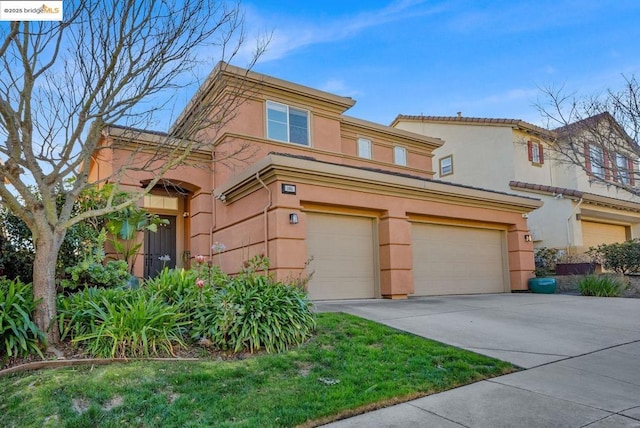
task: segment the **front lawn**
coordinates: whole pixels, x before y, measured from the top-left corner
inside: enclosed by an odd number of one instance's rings
[[[231,361],[169,362],[142,361],[104,366],[81,366],[21,373],[0,377],[0,426],[7,427],[107,427],[140,426],[193,427],[212,426],[265,427],[306,425],[310,426],[448,389],[516,370],[510,364],[407,334],[376,323],[345,314],[318,314],[317,335],[303,346],[280,354],[262,354],[248,359]]]

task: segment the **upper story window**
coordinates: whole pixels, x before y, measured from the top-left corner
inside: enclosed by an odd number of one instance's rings
[[[616,153],[615,160],[616,158],[616,164],[618,175],[619,180],[622,184],[626,184],[626,185],[630,184],[630,167],[629,169],[630,164],[629,159],[620,153]]]
[[[589,145],[588,156],[587,170],[593,175],[604,180],[605,176],[604,156],[602,148],[598,146],[593,145]]]
[[[309,146],[309,112],[307,111],[271,101],[267,101],[267,135],[269,139]]]
[[[444,157],[439,160],[439,173],[440,177],[453,174],[453,168],[452,155],[451,155]]]
[[[403,147],[397,146],[395,147],[394,148],[394,163],[397,165],[403,166],[407,166],[407,153],[405,148]]]
[[[373,158],[372,157],[372,145],[371,140],[364,138],[358,138],[357,144],[358,156],[362,158],[369,159]]]
[[[544,158],[543,147],[541,143],[536,141],[527,141],[528,157],[529,161],[535,164],[542,165],[544,162]]]

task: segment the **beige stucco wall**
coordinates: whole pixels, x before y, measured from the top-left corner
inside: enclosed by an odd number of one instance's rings
[[[419,122],[400,122],[395,127],[424,135],[440,138],[446,142],[443,146],[434,150],[433,166],[435,174],[434,178],[500,191],[509,191],[508,183],[515,175],[514,155],[515,145],[510,144],[513,140],[511,128],[492,126],[469,125],[461,126],[446,124]],[[440,177],[439,172],[439,159],[453,155],[453,174]],[[492,167],[492,165],[500,165],[500,168]]]

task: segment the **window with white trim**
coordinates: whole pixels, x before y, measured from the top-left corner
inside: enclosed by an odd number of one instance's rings
[[[590,160],[589,170],[591,174],[604,180],[605,176],[604,155],[601,147],[593,145],[589,145],[589,162]]]
[[[444,157],[439,160],[439,168],[440,174],[439,172],[440,177],[453,174],[453,170],[452,155],[451,155]]]
[[[271,101],[266,101],[267,115],[267,136],[269,139],[309,146],[309,113],[308,111]]]
[[[405,147],[395,146],[394,149],[394,163],[397,165],[403,166],[407,166],[407,153]]]
[[[534,164],[539,165],[537,166],[544,164],[544,158],[543,147],[541,143],[537,141],[533,141],[529,140],[531,141],[527,141],[528,157],[529,161],[530,161]]]
[[[372,149],[371,151],[372,145],[371,140],[364,138],[358,138],[357,144],[358,156],[362,158],[369,159],[373,158],[372,157]]]

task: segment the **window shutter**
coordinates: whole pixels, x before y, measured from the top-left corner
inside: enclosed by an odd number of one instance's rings
[[[635,177],[634,164],[633,160],[628,158],[628,160],[627,158],[628,166],[629,182],[630,186],[635,187]]]
[[[610,180],[611,180],[611,158],[610,154],[607,150],[603,150],[604,170],[605,176],[605,180],[609,181]]]
[[[542,143],[538,143],[538,150],[540,161],[539,163],[542,164],[544,164],[544,156],[543,147]]]
[[[586,141],[584,144],[585,168],[589,176],[592,172],[590,154],[590,147],[589,145]]]
[[[533,161],[533,144],[531,140],[527,141],[528,156],[528,160],[530,161]]]

